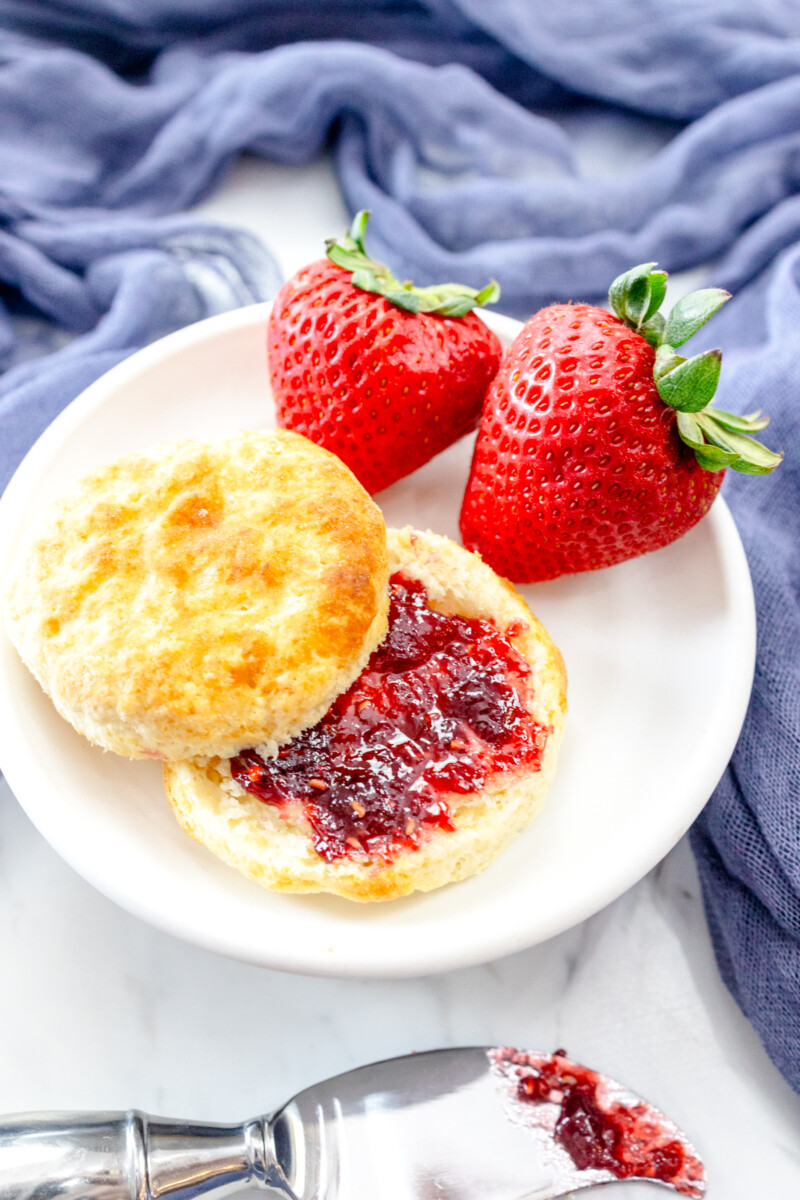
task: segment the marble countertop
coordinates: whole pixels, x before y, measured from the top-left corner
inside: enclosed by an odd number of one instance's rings
[[[0,1111],[139,1107],[152,1113],[233,1122],[276,1106],[315,1080],[382,1057],[443,1046],[502,1043],[551,1051],[556,1046],[623,1081],[664,1109],[691,1135],[708,1165],[710,1200],[749,1200],[764,1194],[800,1195],[800,1100],[783,1081],[717,976],[691,855],[685,840],[641,883],[595,917],[547,943],[479,967],[419,979],[392,981],[331,980],[286,975],[233,962],[171,939],[124,913],[90,887],[55,855],[22,813],[4,781],[0,786]],[[244,159],[200,212],[252,228],[271,246],[286,274],[317,255],[323,239],[346,225],[346,216],[326,160],[304,167],[280,167]],[[657,1194],[653,1184],[610,1184],[603,1196],[647,1197]]]

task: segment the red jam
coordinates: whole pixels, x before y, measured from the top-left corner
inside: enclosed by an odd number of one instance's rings
[[[534,721],[525,704],[530,666],[512,645],[491,621],[444,615],[431,609],[423,586],[396,573],[390,581],[389,633],[354,684],[336,700],[321,721],[281,749],[277,758],[263,760],[254,750],[246,750],[230,761],[232,774],[242,787],[266,803],[275,805],[288,820],[299,812],[310,824],[317,853],[329,862],[349,855],[390,860],[402,850],[418,848],[427,832],[454,829],[448,795],[479,792],[490,777],[522,767],[538,771],[549,730]]]
[[[622,1099],[607,1094],[607,1085],[602,1076],[568,1059],[562,1049],[546,1058],[508,1049],[492,1052],[495,1064],[501,1068],[503,1075],[516,1080],[516,1099],[524,1104],[557,1106],[553,1127],[554,1139],[563,1147],[579,1170],[602,1170],[619,1179],[635,1177],[671,1184],[678,1192],[691,1197],[701,1197],[705,1190],[705,1173],[703,1165],[679,1130],[657,1110],[643,1101],[635,1100],[629,1104]]]

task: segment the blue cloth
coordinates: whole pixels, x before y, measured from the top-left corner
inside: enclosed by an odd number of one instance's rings
[[[785,1076],[800,1091],[800,635],[798,620],[800,520],[800,9],[789,0],[577,0],[559,5],[547,0],[279,0],[0,0],[0,432],[0,487],[43,426],[84,386],[133,349],[190,320],[272,294],[278,278],[269,253],[246,233],[209,227],[179,215],[217,184],[234,157],[245,150],[285,163],[303,163],[330,146],[347,203],[372,209],[371,244],[402,275],[424,284],[451,277],[480,287],[492,275],[502,283],[504,309],[522,317],[552,298],[600,298],[613,275],[642,260],[676,270],[714,261],[715,281],[737,291],[708,336],[729,348],[718,401],[739,412],[764,407],[773,415],[769,443],[787,450],[786,462],[769,479],[730,478],[725,487],[749,555],[759,608],[758,664],[752,702],[734,759],[691,835],[721,972]],[[585,178],[578,169],[570,128],[616,110],[668,141],[658,153],[618,177]]]

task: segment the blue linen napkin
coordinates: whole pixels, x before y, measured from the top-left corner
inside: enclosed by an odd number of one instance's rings
[[[655,260],[672,271],[714,261],[713,281],[737,292],[705,336],[728,347],[718,404],[742,412],[763,407],[774,417],[767,442],[788,452],[776,475],[763,479],[728,478],[725,487],[748,553],[758,605],[759,637],[755,686],[743,733],[727,772],[691,834],[721,973],[787,1079],[800,1092],[800,571],[800,9],[787,3],[753,6],[751,0],[584,0],[556,6],[548,0],[339,0],[137,0],[0,0],[0,370],[0,486],[50,419],[86,385],[135,348],[189,321],[273,294],[278,276],[270,255],[252,236],[176,216],[206,193],[243,149],[286,163],[305,162],[330,145],[348,205],[372,208],[371,244],[398,272],[424,284],[451,277],[480,287],[491,275],[501,281],[504,310],[523,317],[550,299],[600,298],[613,276],[636,262]],[[567,129],[616,106],[671,140],[658,154],[619,177],[586,179],[580,173]]]

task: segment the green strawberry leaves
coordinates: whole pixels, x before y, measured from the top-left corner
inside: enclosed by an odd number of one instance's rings
[[[382,295],[391,303],[412,314],[423,313],[452,317],[462,317],[474,308],[496,302],[500,295],[500,287],[494,280],[479,290],[453,283],[417,288],[408,281],[400,282],[385,265],[370,259],[365,249],[364,238],[369,215],[368,210],[362,210],[356,214],[349,231],[341,240],[329,239],[325,242],[327,257],[343,269],[352,271],[351,283],[360,289]]]
[[[616,315],[639,333],[651,317],[656,313],[664,298],[666,290],[667,272],[651,271],[657,263],[648,263],[633,268],[614,280],[609,290],[609,302]]]
[[[656,312],[641,326],[638,331],[645,339],[648,343],[654,347],[658,347],[661,343],[666,322],[664,317],[661,313]]]
[[[667,317],[663,337],[663,342],[673,347],[679,347],[691,338],[730,298],[730,293],[721,289],[711,288],[691,293],[678,300]]]
[[[692,449],[699,464],[707,470],[718,471],[729,467],[744,474],[766,474],[774,470],[783,456],[770,451],[750,435],[764,428],[770,420],[758,412],[741,417],[710,407],[719,379],[722,354],[717,348],[686,359],[676,353],[722,306],[730,297],[729,292],[716,288],[704,289],[691,293],[677,301],[666,319],[658,310],[665,296],[667,273],[653,270],[657,263],[646,263],[633,268],[618,277],[609,290],[609,306],[623,322],[646,339],[656,349],[653,376],[661,400],[676,411],[679,437]]]
[[[707,406],[715,394],[719,378],[721,365],[721,350],[711,350],[687,360],[675,354],[671,346],[662,344],[657,349],[654,370],[654,379],[661,399],[672,408],[685,412],[698,412]]]
[[[782,455],[773,453],[743,431],[756,432],[765,427],[769,420],[758,411],[745,417],[741,417],[712,408],[696,413],[678,412],[678,427],[683,441],[693,449],[700,464],[710,470],[718,470],[728,467],[745,474],[761,475],[771,473],[781,460]]]

